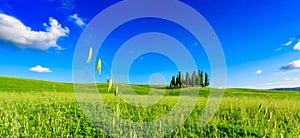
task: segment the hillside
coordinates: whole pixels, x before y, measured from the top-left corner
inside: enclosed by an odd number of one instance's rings
[[[226,89],[221,103],[214,117],[203,127],[199,127],[200,118],[207,103],[207,97],[210,92],[211,88],[199,88],[167,89],[164,96],[155,104],[146,108],[136,106],[129,104],[119,97],[111,93],[107,93],[107,83],[97,84],[106,107],[94,105],[93,101],[87,104],[91,111],[103,111],[109,108],[113,113],[118,114],[122,117],[137,122],[142,122],[155,120],[164,116],[172,110],[178,101],[178,96],[182,90],[183,95],[194,89],[200,90],[199,96],[196,105],[191,113],[182,125],[172,131],[165,137],[197,137],[200,135],[204,137],[296,137],[300,135],[299,130],[300,109],[299,105],[300,93],[288,91],[243,89]],[[4,77],[0,77],[0,115],[2,119],[0,119],[0,133],[0,137],[59,137],[63,136],[78,137],[109,137],[100,129],[96,127],[93,123],[100,123],[103,121],[110,121],[110,115],[103,112],[96,112],[101,114],[101,120],[89,120],[78,103],[76,96],[73,92],[73,84],[69,83],[62,83],[46,81]],[[131,134],[135,133],[141,137],[146,137],[154,133],[148,131],[151,129],[146,127],[139,131],[132,129],[109,129],[110,125],[106,125],[107,129],[119,131],[125,137],[133,137]],[[147,94],[150,90],[149,85],[130,85],[138,94]],[[170,117],[167,122],[175,122],[179,119]],[[188,108],[187,104],[180,104],[179,108]],[[155,129],[155,131],[163,132],[165,127]],[[180,118],[183,116],[179,111],[176,116]],[[181,96],[189,101],[190,96]],[[94,94],[84,93],[88,96],[95,96]],[[129,90],[121,89],[119,91],[127,92]],[[154,88],[161,90],[163,86]],[[116,124],[116,128],[124,128]],[[135,101],[143,100],[145,99],[135,99]]]
[[[292,88],[277,88],[271,90],[275,90],[288,91],[300,91],[300,87],[296,87]]]
[[[36,80],[20,78],[6,77],[0,77],[0,92],[74,92],[73,84],[71,83],[52,82],[50,81]],[[272,97],[277,97],[288,96],[297,94],[292,91],[276,90],[268,90],[246,89],[234,88],[232,89],[226,89],[224,93],[225,98],[226,97],[239,96],[260,96],[258,97],[268,96],[272,95]],[[183,88],[182,90],[180,89],[166,89],[164,95],[176,96],[180,95],[181,90],[184,95],[187,91],[198,89],[199,91],[200,96],[206,97],[210,95],[209,94],[211,89],[209,88]],[[131,88],[137,93],[141,95],[147,95],[150,91],[151,89],[149,85],[138,85],[130,84]],[[97,85],[99,93],[107,93],[107,87],[108,87],[106,83],[98,83]],[[155,89],[161,90],[165,87],[162,85],[158,85],[158,87],[153,88]],[[123,89],[119,91],[123,92],[121,93],[126,93],[127,89]],[[122,87],[122,84],[118,84],[121,85]]]
[[[47,81],[35,80],[21,78],[5,77],[0,77],[0,91],[5,92],[51,92],[73,92],[73,84],[71,83],[64,83]]]

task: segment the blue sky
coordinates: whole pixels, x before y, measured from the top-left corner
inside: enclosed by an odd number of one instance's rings
[[[300,14],[299,9],[300,1],[294,0],[279,1],[269,0],[181,0],[197,10],[208,21],[218,37],[223,49],[225,55],[227,67],[227,87],[265,88],[284,87],[293,87],[300,86]],[[92,1],[72,0],[20,0],[16,1],[6,0],[0,0],[0,76],[9,76],[56,81],[72,82],[72,63],[74,51],[79,37],[92,19],[100,12],[118,1],[114,0],[96,0]],[[168,34],[178,38],[191,53],[194,59],[196,59],[198,68],[210,74],[210,68],[207,56],[197,41],[183,28],[179,26],[160,19],[148,18],[131,21],[122,25],[112,32],[100,49],[98,57],[100,57],[110,66],[114,55],[120,46],[130,38],[141,33],[147,32],[159,32]],[[161,55],[150,53],[137,58],[131,67],[129,75],[130,83],[148,83],[149,77],[154,73],[159,73],[163,74],[167,81],[177,72],[176,65],[169,59]],[[109,67],[104,67],[102,75],[97,79],[100,81],[106,81],[106,74],[109,74]]]

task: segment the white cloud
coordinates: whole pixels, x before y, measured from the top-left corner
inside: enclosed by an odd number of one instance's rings
[[[46,30],[47,31],[35,31],[30,28],[31,27],[26,26],[19,20],[14,17],[6,15],[7,14],[0,14],[0,41],[7,43],[7,42],[12,44],[18,47],[23,49],[27,48],[41,50],[46,50],[52,47],[56,48],[58,50],[62,50],[61,46],[57,46],[57,40],[61,37],[67,36],[68,32],[69,34],[69,29],[66,27],[63,28],[59,22],[55,19],[51,17],[49,18],[49,22],[50,26],[45,23],[43,24]]]
[[[61,0],[61,7],[60,8],[64,10],[72,11],[76,6],[75,2],[72,0]]]
[[[289,81],[298,81],[300,79],[298,78],[285,78],[282,80]]]
[[[291,45],[293,42],[293,40],[291,40],[287,42],[281,45],[287,46]]]
[[[286,65],[281,67],[281,70],[291,70],[300,69],[300,59],[298,60],[293,61]]]
[[[300,41],[299,41],[295,44],[294,49],[295,50],[300,50]]]
[[[247,86],[249,87],[243,87],[246,88],[250,88],[263,89],[267,89],[282,88],[288,88],[299,87],[299,80],[297,81],[277,81],[263,82],[259,84],[254,85],[251,87]]]
[[[40,65],[35,66],[37,67],[33,67],[29,69],[30,71],[34,72],[43,73],[47,73],[52,72],[49,68],[43,67]]]
[[[75,24],[81,27],[83,27],[87,24],[83,21],[84,20],[77,15],[79,14],[72,14],[74,15],[70,15],[69,18],[70,20],[74,21]]]
[[[279,48],[274,51],[278,52],[281,51],[284,47],[288,47],[288,46],[292,45],[295,40],[295,38],[289,38],[291,39],[287,42],[282,44],[282,47]]]
[[[259,68],[256,72],[257,75],[258,73],[258,75],[262,74],[262,70],[260,69]]]
[[[282,47],[279,48],[274,51],[278,52],[283,49],[282,48]]]

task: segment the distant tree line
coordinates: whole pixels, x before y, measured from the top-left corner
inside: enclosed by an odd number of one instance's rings
[[[170,87],[168,88],[175,88],[192,87],[205,87],[209,86],[209,78],[207,73],[204,74],[203,71],[198,70],[198,72],[194,71],[193,72],[190,76],[190,73],[188,72],[187,71],[184,78],[184,76],[180,70],[177,76],[173,76],[171,81],[170,83]]]

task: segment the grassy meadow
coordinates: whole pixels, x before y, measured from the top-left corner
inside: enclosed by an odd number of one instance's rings
[[[73,84],[23,79],[4,77],[0,77],[0,137],[108,137],[99,129],[92,124],[84,115],[77,102],[73,88]],[[226,89],[219,109],[216,114],[206,126],[200,128],[199,124],[201,115],[206,103],[210,90],[209,88],[201,88],[197,104],[188,119],[178,128],[164,137],[300,137],[300,92],[286,91],[262,90],[240,89]],[[180,93],[180,89],[170,89],[166,91],[163,98],[156,104],[148,108],[131,106],[117,97],[112,93],[107,93],[107,84],[97,84],[99,90],[106,105],[114,112],[123,118],[130,119],[136,122],[141,122],[154,120],[163,116],[171,110],[174,106]],[[146,85],[132,85],[132,87],[138,94],[143,95],[148,94],[150,88]],[[132,137],[136,136],[130,130],[127,132],[120,132],[126,137]],[[188,91],[195,88],[184,88],[182,92]]]

